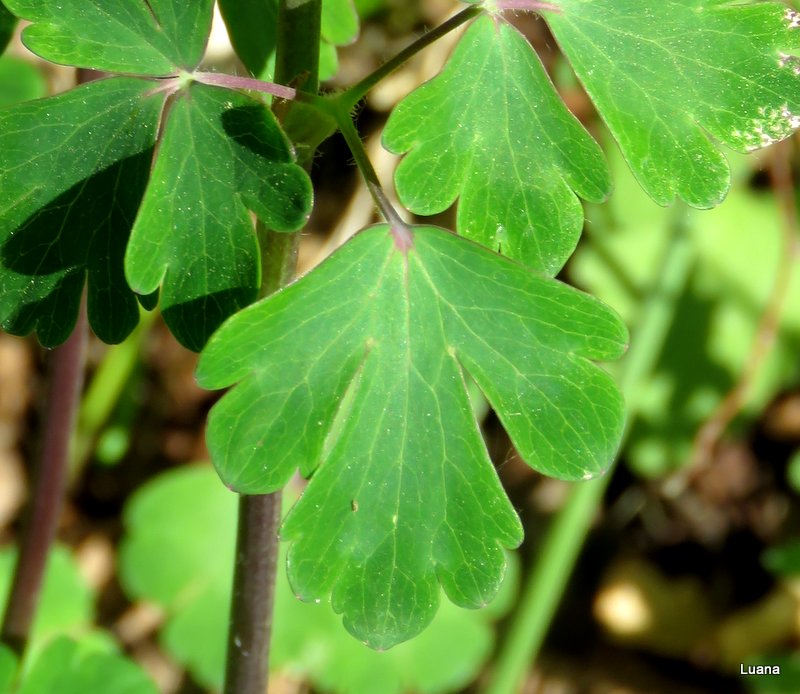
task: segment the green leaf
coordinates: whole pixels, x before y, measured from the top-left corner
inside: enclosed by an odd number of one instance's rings
[[[321,34],[326,41],[336,46],[347,45],[357,38],[359,30],[359,19],[352,0],[323,0],[321,15]]]
[[[0,107],[10,106],[18,103],[43,97],[47,92],[47,85],[44,77],[38,68],[26,61],[12,56],[0,56]]]
[[[365,230],[307,277],[234,317],[213,337],[200,360],[197,377],[204,387],[219,388],[243,381],[213,408],[207,439],[219,473],[228,486],[245,493],[262,493],[283,487],[297,467],[313,480],[282,528],[282,538],[292,541],[288,572],[295,592],[304,600],[318,600],[329,594],[351,633],[375,648],[386,648],[421,632],[438,609],[439,582],[457,605],[475,607],[489,602],[503,577],[504,547],[513,547],[521,541],[521,527],[493,469],[469,405],[462,369],[467,371],[485,393],[523,458],[540,471],[567,479],[589,478],[604,471],[615,453],[621,431],[623,403],[610,377],[587,360],[615,358],[623,351],[627,332],[615,316],[593,299],[442,230],[422,226],[413,230],[413,249],[399,251],[387,226]]]
[[[232,44],[238,56],[247,69],[254,75],[261,76],[267,68],[274,53],[277,39],[277,28],[278,6],[277,0],[219,0],[219,7]]]
[[[207,688],[219,689],[222,682],[236,522],[237,498],[223,487],[209,466],[194,466],[164,473],[138,491],[125,508],[126,535],[120,554],[120,577],[127,594],[161,604],[169,615],[161,635],[163,646]],[[440,692],[457,690],[473,679],[489,656],[494,636],[489,621],[504,614],[516,589],[514,581],[505,580],[501,594],[488,610],[467,611],[446,603],[421,637],[382,654],[371,650],[342,631],[340,621],[328,605],[305,604],[294,598],[284,571],[278,572],[272,646],[270,661],[273,671],[289,674],[293,680],[311,681],[320,691],[367,694],[398,694],[403,691]]]
[[[29,651],[35,655],[53,636],[67,632],[85,631],[91,622],[93,611],[93,596],[69,551],[57,545],[49,554],[42,591],[33,626]],[[5,604],[10,588],[17,552],[10,548],[2,548],[0,552],[0,604]]]
[[[62,0],[58,3],[39,0],[4,0],[13,13],[33,23],[23,31],[23,42],[31,51],[51,62],[113,72],[160,76],[174,74],[182,70],[192,71],[202,59],[211,24],[213,0],[146,0],[110,2],[106,0]]]
[[[63,342],[73,329],[84,285],[88,280],[88,305],[90,322],[97,335],[106,342],[120,342],[138,322],[138,304],[124,278],[123,259],[130,228],[146,186],[163,96],[151,95],[152,83],[130,78],[115,78],[93,82],[52,98],[35,101],[0,110],[0,326],[20,336],[36,330],[41,343],[49,348]]]
[[[126,256],[126,273],[132,289],[146,295],[163,284],[160,301],[164,318],[179,342],[197,351],[224,319],[256,298],[260,283],[259,246],[248,210],[252,210],[270,229],[289,232],[302,226],[311,207],[312,191],[307,174],[295,164],[291,147],[270,111],[261,103],[235,91],[193,83],[177,95],[169,113],[150,182],[133,229]]]
[[[457,223],[459,233],[548,274],[556,274],[574,249],[583,227],[583,210],[577,195],[592,201],[603,201],[611,189],[600,148],[562,103],[533,49],[519,32],[502,19],[485,16],[476,20],[463,36],[442,73],[407,96],[392,113],[383,135],[385,146],[394,153],[408,153],[396,170],[396,187],[402,203],[415,213],[429,215],[443,211],[460,196]]]
[[[12,37],[17,21],[16,17],[12,13],[11,14],[1,1],[0,4],[0,52],[4,51]]]
[[[85,694],[89,693],[118,694],[157,694],[157,688],[139,666],[118,654],[87,651],[79,643],[67,638],[59,638],[52,642],[36,659],[16,694]]]
[[[800,15],[779,2],[735,3],[728,0],[667,0],[649,3],[644,10],[641,0],[559,0],[559,12],[546,12],[545,17],[560,45],[613,134],[642,187],[660,204],[668,204],[677,196],[693,206],[707,209],[722,201],[730,185],[729,165],[720,149],[720,143],[744,153],[786,138],[800,125]]]
[[[5,694],[11,690],[11,687],[15,679],[18,665],[17,658],[14,652],[9,648],[4,645],[0,644],[0,692]]]

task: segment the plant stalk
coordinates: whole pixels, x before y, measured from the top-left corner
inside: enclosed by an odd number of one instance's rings
[[[589,530],[612,476],[613,466],[602,478],[573,485],[567,500],[550,525],[532,571],[523,587],[522,597],[486,690],[490,694],[514,694],[519,691],[526,673],[536,659]],[[661,265],[662,270],[649,292],[640,310],[639,324],[635,329],[631,348],[623,363],[619,383],[627,404],[627,417],[622,446],[639,412],[641,387],[652,372],[661,353],[694,260],[694,246],[685,227],[685,208],[677,207],[671,238]]]
[[[263,694],[267,691],[271,632],[279,545],[278,531],[281,517],[281,492],[277,491],[268,495],[240,495],[236,550],[224,690],[224,694]],[[316,95],[318,88],[318,73],[321,18],[321,0],[280,0],[278,20],[275,79],[277,83],[291,85],[302,93]],[[262,296],[269,295],[291,281],[296,271],[297,250],[300,234],[281,234],[268,229],[259,223],[257,228],[262,260]],[[292,106],[291,102],[277,102],[274,107],[279,118],[284,120]]]
[[[22,658],[27,646],[38,603],[50,549],[56,534],[69,474],[69,453],[70,441],[76,418],[83,383],[88,324],[85,299],[81,301],[78,319],[72,334],[64,344],[54,350],[51,355],[48,391],[45,410],[43,441],[34,472],[32,496],[27,511],[19,543],[19,551],[3,621],[0,641]]]

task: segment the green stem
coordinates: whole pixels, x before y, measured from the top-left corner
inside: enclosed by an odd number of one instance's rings
[[[524,676],[537,657],[585,539],[611,478],[613,467],[601,479],[574,485],[565,504],[556,516],[547,532],[535,565],[524,586],[520,603],[496,663],[494,672],[486,690],[491,694],[513,694],[519,691]],[[676,210],[673,233],[663,259],[661,274],[654,283],[642,306],[631,349],[622,363],[620,386],[626,399],[628,412],[624,440],[639,412],[641,388],[653,370],[661,353],[694,259],[694,247],[684,226],[685,209]]]
[[[479,5],[474,5],[461,11],[439,26],[422,36],[395,56],[357,83],[346,90],[338,97],[346,107],[348,111],[360,101],[373,87],[419,52],[428,46],[465,23],[476,17],[484,11]]]
[[[281,511],[281,495],[280,491],[270,494],[239,497],[239,511],[224,694],[263,694],[267,691],[270,644],[279,543],[278,533]],[[279,7],[275,79],[277,83],[294,85],[298,92],[315,96],[318,89],[318,72],[321,17],[321,0],[281,0]],[[262,258],[262,296],[273,293],[290,281],[295,272],[299,234],[279,234],[258,224],[258,233]],[[286,119],[292,107],[292,102],[278,102],[273,106],[279,118]]]

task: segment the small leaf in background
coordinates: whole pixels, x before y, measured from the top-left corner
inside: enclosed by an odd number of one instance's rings
[[[357,38],[359,30],[359,18],[352,0],[323,0],[321,15],[321,33],[323,38],[331,44],[337,46],[347,45]]]
[[[0,110],[0,325],[10,333],[24,335],[36,329],[40,343],[50,348],[63,342],[72,332],[84,286],[88,281],[88,306],[90,323],[96,334],[106,342],[121,342],[138,322],[138,304],[124,277],[123,259],[129,232],[146,185],[163,97],[148,95],[153,83],[130,78],[114,78],[93,82],[55,97],[29,102]]]
[[[594,299],[438,228],[414,227],[412,249],[399,251],[386,225],[365,230],[305,278],[232,318],[213,336],[200,360],[197,377],[203,387],[220,388],[241,381],[212,411],[207,439],[219,473],[228,486],[243,493],[262,493],[283,487],[296,469],[315,476],[282,527],[282,538],[293,541],[289,554],[289,577],[296,593],[307,602],[330,596],[350,632],[373,647],[384,649],[420,633],[437,611],[440,581],[450,599],[460,606],[477,607],[491,600],[501,582],[505,563],[502,547],[515,547],[521,540],[521,527],[492,466],[468,401],[464,370],[485,393],[524,460],[539,471],[566,479],[590,478],[603,472],[616,452],[622,425],[622,400],[611,378],[588,360],[617,358],[624,349],[627,334],[617,317]]]
[[[539,59],[524,37],[503,19],[485,16],[476,20],[461,39],[441,74],[404,98],[392,113],[383,134],[384,145],[393,153],[407,153],[395,172],[396,188],[403,204],[417,214],[430,215],[443,211],[459,197],[457,228],[460,234],[553,276],[573,252],[583,226],[583,209],[578,196],[598,203],[608,196],[611,185],[600,148],[567,109],[556,92]]]
[[[157,688],[139,666],[119,654],[97,651],[92,648],[87,649],[79,643],[67,638],[59,638],[50,643],[33,662],[15,694],[135,694],[157,694]]]
[[[23,41],[30,50],[45,59],[56,63],[120,73],[163,76],[194,69],[202,58],[211,24],[213,0],[152,0],[132,2],[109,2],[105,0],[62,0],[57,3],[38,0],[3,0],[16,15],[33,23],[23,31]]]
[[[0,52],[4,51],[13,35],[14,30],[16,26],[17,20],[15,16],[8,10],[2,2],[0,2]]]
[[[0,56],[0,107],[10,106],[21,102],[40,98],[45,96],[47,92],[47,83],[41,71],[29,62],[12,56]]]
[[[263,104],[235,91],[193,83],[180,93],[171,106],[150,181],[129,241],[125,262],[128,281],[134,290],[145,295],[161,287],[160,304],[164,318],[177,340],[197,352],[224,319],[256,298],[260,283],[259,246],[248,210],[252,210],[269,228],[279,231],[293,231],[303,225],[311,207],[312,193],[309,177],[294,161],[291,146],[270,111]]]
[[[643,189],[660,204],[671,203],[677,195],[694,207],[707,208],[719,204],[731,185],[729,168],[720,143],[743,153],[785,139],[800,126],[800,16],[781,2],[737,3],[720,0],[666,0],[642,5],[641,0],[558,0],[559,11],[543,13],[558,42],[614,136]]]
[[[120,576],[127,594],[161,604],[168,612],[168,621],[162,632],[162,642],[170,654],[185,666],[202,686],[218,690],[222,683],[236,520],[236,497],[225,489],[210,466],[198,466],[167,472],[143,487],[129,502],[125,514],[127,533],[120,554]],[[278,574],[271,660],[273,673],[309,682],[318,690],[340,694],[399,694],[406,691],[434,693],[457,690],[473,680],[488,658],[494,638],[490,621],[503,615],[514,598],[516,571],[504,583],[499,596],[486,610],[468,611],[446,603],[423,635],[382,654],[369,649],[342,630],[340,620],[327,605],[306,604],[295,599],[282,568]]]
[[[17,658],[13,651],[4,645],[0,644],[0,692],[6,694],[11,690],[11,686],[15,680],[18,664]]]
[[[28,655],[35,655],[54,636],[66,633],[86,632],[92,620],[94,596],[82,577],[74,560],[68,550],[62,547],[56,546],[49,556],[40,599],[33,627]],[[16,560],[16,551],[9,548],[2,548],[0,552],[0,604],[5,604],[10,589],[13,571]]]

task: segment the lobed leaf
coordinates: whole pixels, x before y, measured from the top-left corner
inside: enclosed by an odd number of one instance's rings
[[[147,295],[162,285],[160,303],[165,319],[175,337],[188,348],[198,350],[223,320],[255,299],[260,285],[259,248],[248,210],[252,210],[271,229],[290,232],[302,226],[311,208],[312,190],[307,174],[295,164],[291,146],[270,111],[260,102],[230,90],[194,83],[179,93],[170,108],[153,171],[128,246],[125,263],[127,278],[133,290]]]
[[[800,14],[777,2],[735,3],[728,0],[666,0],[644,4],[639,0],[558,0],[559,12],[545,12],[545,17],[561,47],[612,132],[641,185],[656,202],[665,205],[678,196],[694,207],[709,208],[721,202],[730,187],[730,167],[720,148],[722,144],[744,153],[789,137],[800,125]]]
[[[606,198],[612,188],[599,147],[562,103],[533,49],[520,33],[500,17],[481,16],[468,28],[441,74],[403,99],[391,115],[383,134],[384,144],[391,152],[407,154],[397,168],[395,182],[402,203],[415,213],[429,215],[443,211],[460,196],[457,218],[458,233],[553,276],[574,250],[583,226],[583,209],[577,196],[599,202]]]
[[[385,648],[420,633],[438,608],[439,582],[457,605],[475,607],[490,601],[503,577],[503,549],[521,541],[521,527],[492,467],[471,410],[464,381],[465,370],[474,378],[496,411],[523,458],[539,471],[567,479],[584,479],[603,472],[614,454],[621,434],[622,398],[608,375],[587,360],[617,358],[624,348],[626,331],[615,315],[591,298],[444,231],[425,227],[414,228],[412,250],[399,251],[386,225],[364,231],[307,277],[231,318],[211,340],[200,360],[197,377],[203,387],[220,388],[242,381],[212,409],[207,439],[218,471],[228,486],[243,493],[262,493],[281,488],[297,468],[314,478],[282,527],[282,538],[293,541],[288,558],[290,582],[302,600],[318,600],[329,594],[349,630],[372,647]]]
[[[88,286],[89,321],[97,335],[106,342],[120,342],[138,322],[137,300],[124,279],[123,258],[128,237],[147,181],[164,96],[152,95],[152,82],[129,78],[115,78],[92,82],[58,96],[0,109],[0,326],[11,333],[23,335],[36,330],[41,343],[50,348],[64,341],[72,331],[85,282]]]
[[[182,70],[191,71],[197,66],[203,55],[211,24],[213,0],[128,0],[112,2],[105,0],[62,0],[58,3],[39,0],[4,0],[13,13],[33,23],[23,31],[23,41],[30,50],[45,59],[57,63],[120,73],[161,76],[175,74]]]
[[[219,689],[223,678],[226,636],[236,524],[236,497],[221,485],[211,466],[191,466],[161,474],[138,491],[125,507],[126,534],[120,556],[120,577],[127,594],[162,605],[168,616],[160,637],[167,652],[189,669],[195,679],[209,689]],[[506,579],[501,593],[489,609],[478,612],[463,610],[448,604],[438,613],[428,630],[413,641],[385,653],[373,652],[341,630],[340,621],[328,605],[300,603],[292,594],[284,571],[278,572],[270,663],[272,670],[312,682],[319,691],[367,694],[398,694],[405,691],[445,692],[459,688],[473,679],[490,654],[494,634],[489,622],[507,611],[516,584]]]

